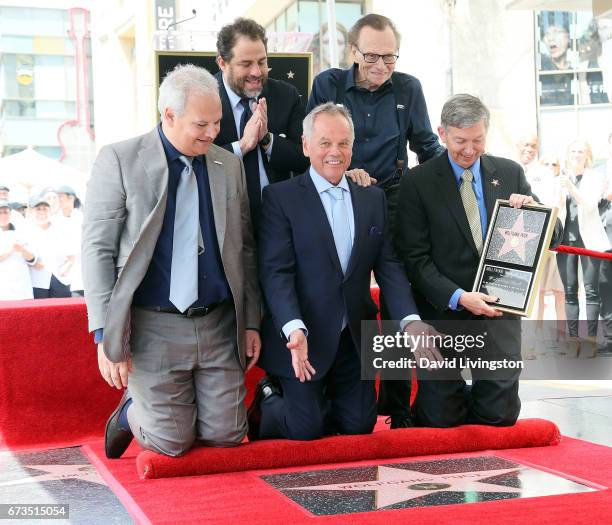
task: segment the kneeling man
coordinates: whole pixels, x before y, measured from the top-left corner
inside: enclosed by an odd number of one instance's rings
[[[374,382],[361,380],[360,352],[361,320],[375,320],[377,309],[370,295],[370,279],[372,270],[387,300],[391,315],[409,330],[421,332],[426,327],[420,322],[405,271],[394,255],[388,229],[385,195],[378,187],[358,187],[344,176],[351,161],[354,131],[350,114],[343,106],[327,103],[314,108],[304,121],[303,149],[311,164],[309,171],[298,177],[264,188],[259,250],[260,280],[266,301],[266,311],[262,327],[262,366],[270,376],[260,382],[254,403],[249,410],[249,439],[281,437],[298,440],[311,440],[330,434],[364,434],[372,431],[376,421],[376,395]]]

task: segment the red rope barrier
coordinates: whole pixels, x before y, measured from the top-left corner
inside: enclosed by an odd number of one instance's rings
[[[583,255],[596,258],[608,260],[612,260],[612,253],[606,252],[600,252],[583,248],[560,245],[553,251],[557,251],[559,253],[565,253],[579,255]]]

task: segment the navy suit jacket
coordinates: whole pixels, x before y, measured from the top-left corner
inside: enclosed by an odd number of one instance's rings
[[[346,308],[349,328],[356,348],[360,348],[361,320],[375,320],[378,309],[370,296],[370,277],[373,270],[393,319],[402,319],[408,315],[417,313],[408,279],[401,264],[394,254],[387,221],[387,208],[384,192],[376,187],[361,188],[349,181],[354,214],[355,234],[351,255],[345,276],[342,271],[328,220],[322,203],[310,175],[306,174],[266,187],[263,193],[263,205],[259,244],[259,273],[267,307],[262,327],[262,352],[259,363],[269,374],[294,378],[290,352],[286,347],[287,341],[282,333],[282,326],[294,319],[302,319],[308,330],[309,360],[317,372],[314,379],[323,377],[334,361],[339,342],[343,316]]]

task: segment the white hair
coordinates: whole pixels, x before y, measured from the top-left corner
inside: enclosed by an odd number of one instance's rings
[[[201,95],[219,95],[218,83],[214,76],[205,69],[191,64],[180,65],[179,64],[165,76],[159,88],[158,103],[158,110],[163,120],[165,111],[168,107],[178,116],[184,115],[186,102],[189,95],[194,93]]]
[[[354,141],[354,127],[350,112],[346,107],[341,104],[336,104],[332,102],[328,102],[314,107],[303,121],[303,134],[307,139],[311,138],[316,117],[322,114],[325,114],[333,116],[341,116],[345,118],[349,124],[351,135],[351,140]]]

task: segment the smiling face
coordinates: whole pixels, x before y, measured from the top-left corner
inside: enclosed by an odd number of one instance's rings
[[[584,141],[575,141],[569,145],[567,151],[567,160],[569,167],[573,170],[574,174],[582,174],[587,166],[590,159],[590,148]]]
[[[164,133],[172,145],[183,154],[190,157],[206,154],[220,130],[221,112],[221,102],[218,94],[199,94],[193,93],[188,95],[183,115],[178,116],[171,108],[165,108],[164,119],[162,126]]]
[[[376,30],[369,26],[365,26],[360,30],[357,42],[357,46],[351,46],[351,57],[358,66],[356,82],[370,90],[375,90],[388,80],[395,69],[396,63],[389,64],[385,64],[380,57],[376,63],[367,63],[364,58],[363,53],[374,53],[380,55],[390,55],[397,54],[397,41],[392,29],[388,27],[381,31]]]
[[[442,126],[438,128],[438,132],[442,141],[446,146],[452,160],[464,169],[470,168],[485,151],[487,130],[483,119],[471,127],[465,128],[460,128],[449,126],[446,131]]]
[[[536,157],[538,152],[539,146],[539,142],[537,137],[533,135],[529,135],[520,139],[517,145],[519,155],[520,163],[524,166],[526,166],[532,162]]]
[[[315,118],[311,137],[302,136],[304,154],[310,158],[311,164],[317,173],[333,184],[337,185],[350,164],[352,156],[352,144],[351,129],[346,119],[341,115],[331,115],[322,113]]]
[[[226,81],[234,92],[242,97],[255,98],[260,95],[267,80],[268,76],[267,54],[264,43],[260,40],[252,40],[246,36],[239,36],[236,40],[235,44],[231,51],[232,57],[229,61],[225,61],[222,57],[217,57],[217,62],[221,70]]]
[[[41,203],[34,207],[34,220],[36,224],[40,227],[46,227],[50,224],[51,209],[49,205],[45,203]]]

